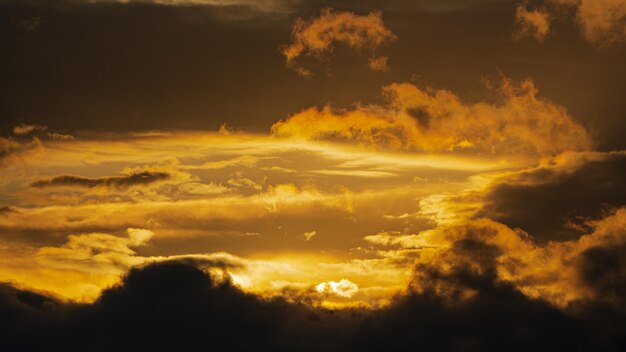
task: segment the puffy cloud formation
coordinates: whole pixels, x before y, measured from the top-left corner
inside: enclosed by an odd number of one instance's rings
[[[544,0],[538,9],[530,9],[527,1],[522,2],[518,7],[516,19],[521,25],[520,36],[529,35],[542,42],[549,32],[550,15],[547,11],[554,13],[566,12],[571,10],[575,12],[576,20],[581,28],[582,36],[589,42],[598,46],[605,46],[626,40],[626,1],[622,0]]]
[[[597,45],[607,45],[626,40],[626,1],[622,0],[584,0],[575,2],[571,0],[557,0],[557,3],[569,4],[576,3],[577,9],[577,18],[582,28],[583,36],[590,42]]]
[[[287,66],[303,76],[309,76],[314,73],[301,63],[302,57],[309,57],[320,58],[332,51],[335,45],[341,44],[358,51],[365,51],[370,52],[369,67],[374,70],[383,71],[387,69],[387,57],[375,55],[376,50],[385,43],[395,40],[395,35],[384,25],[380,12],[373,12],[367,15],[358,15],[351,12],[335,12],[331,9],[324,9],[319,17],[306,20],[298,18],[293,27],[291,43],[280,50],[286,59]]]
[[[626,209],[620,208],[613,214],[592,224],[593,231],[574,240],[559,242],[551,242],[545,245],[538,244],[525,232],[519,229],[512,229],[502,224],[486,219],[478,219],[451,226],[443,226],[423,234],[428,237],[429,242],[438,247],[430,255],[419,258],[412,287],[419,292],[434,289],[440,295],[454,299],[472,295],[472,288],[460,289],[459,285],[449,285],[449,281],[445,280],[438,284],[438,280],[432,280],[432,270],[436,270],[437,277],[446,277],[461,269],[471,276],[478,277],[490,276],[492,280],[511,285],[528,296],[544,300],[558,307],[567,307],[582,301],[592,301],[598,303],[612,304],[619,309],[623,303],[619,297],[624,277],[621,257],[626,240]],[[597,281],[614,279],[613,284],[620,283],[612,288],[608,288],[604,295],[599,294],[590,279],[585,279],[586,273],[602,263],[591,263],[596,260],[611,260],[611,255],[617,258],[612,268],[596,271]],[[591,257],[593,252],[611,251],[608,258]],[[478,256],[465,256],[466,251],[478,249],[482,253]]]
[[[383,88],[383,93],[388,102],[386,106],[369,105],[350,110],[334,109],[328,105],[321,110],[312,107],[272,125],[272,133],[276,136],[310,139],[345,139],[367,144],[390,146],[394,148],[434,152],[449,151],[464,149],[482,153],[505,155],[551,155],[570,150],[585,150],[591,147],[592,141],[585,128],[571,118],[564,108],[538,97],[536,88],[532,80],[526,80],[518,84],[504,78],[498,90],[499,102],[495,104],[483,102],[467,104],[452,92],[444,90],[423,89],[408,83],[394,83]]]
[[[520,39],[524,37],[530,36],[540,42],[544,40],[549,33],[550,29],[551,15],[544,9],[528,10],[526,2],[518,5],[516,12],[516,21],[520,28],[516,34],[516,38]]]

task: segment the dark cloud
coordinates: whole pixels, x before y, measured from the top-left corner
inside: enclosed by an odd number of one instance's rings
[[[570,304],[569,310],[578,316],[586,317],[584,323],[588,330],[596,333],[600,333],[611,336],[611,341],[617,350],[626,350],[626,299],[626,244],[614,246],[596,246],[588,249],[582,253],[577,260],[579,278],[583,286],[590,291],[590,299],[581,299]]]
[[[388,308],[378,311],[343,310],[331,311],[288,302],[282,299],[265,299],[239,291],[228,282],[215,282],[204,272],[187,262],[167,262],[131,270],[119,285],[105,291],[95,303],[82,305],[62,303],[46,296],[0,285],[0,336],[3,349],[26,351],[54,347],[71,351],[150,350],[189,350],[198,346],[224,351],[262,350],[281,351],[340,351],[435,350],[439,351],[556,350],[591,350],[589,343],[594,342],[594,350],[616,350],[613,340],[586,329],[584,321],[571,317],[541,301],[529,299],[511,287],[497,282],[489,271],[467,271],[463,265],[453,265],[454,270],[443,274],[433,267],[425,271],[431,285],[400,298]],[[476,259],[485,270],[493,264],[498,252],[488,245],[474,241],[459,241],[450,252],[467,259]],[[435,288],[443,283],[465,290],[471,287],[473,295],[445,296]]]
[[[13,213],[17,211],[12,207],[8,206],[1,206],[0,209],[0,215],[9,213]]]
[[[327,311],[317,310],[280,300],[265,300],[243,293],[227,282],[215,283],[201,270],[182,262],[169,262],[131,270],[121,285],[107,290],[94,304],[66,308],[60,303],[42,296],[6,287],[0,293],[0,312],[4,312],[1,324],[5,325],[0,332],[2,348],[8,350],[40,350],[50,346],[76,351],[145,350],[167,351],[176,350],[191,350],[202,345],[211,350],[229,351],[258,350],[268,351],[315,350],[333,351],[346,342],[347,333],[352,330],[347,322],[354,318]]]
[[[597,329],[620,314],[611,308],[602,311],[596,310],[592,316],[590,310],[562,311],[541,300],[528,298],[508,283],[497,280],[497,264],[501,251],[496,247],[483,241],[480,237],[490,237],[489,233],[477,233],[475,228],[452,243],[451,247],[443,252],[438,260],[430,264],[417,265],[412,283],[413,291],[400,299],[374,319],[368,319],[359,332],[359,345],[365,349],[402,351],[413,350],[418,346],[421,351],[492,351],[615,350],[623,348],[623,324],[610,330]],[[621,276],[621,284],[625,282]]]
[[[110,187],[121,188],[121,189],[139,185],[145,185],[169,179],[171,175],[165,172],[158,172],[144,171],[123,176],[118,176],[94,178],[90,178],[78,176],[66,175],[57,176],[49,179],[44,179],[36,181],[31,184],[32,187],[43,188],[47,187],[64,186],[85,187],[89,188],[98,187]]]
[[[582,159],[580,164],[572,169],[554,168],[541,168],[518,175],[501,183],[493,188],[487,196],[487,203],[478,214],[501,222],[511,227],[518,227],[528,232],[539,241],[575,239],[586,231],[585,221],[599,219],[611,210],[626,203],[626,153],[610,153],[598,158]]]
[[[594,295],[596,300],[605,302],[619,307],[626,312],[626,245],[619,245],[617,246],[598,246],[592,247],[586,250],[580,255],[579,268],[580,278],[583,284],[590,289]]]

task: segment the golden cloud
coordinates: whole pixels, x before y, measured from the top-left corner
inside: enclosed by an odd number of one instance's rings
[[[545,0],[538,9],[529,9],[527,1],[522,2],[518,7],[516,18],[521,27],[521,35],[531,35],[541,42],[549,32],[551,12],[556,13],[574,11],[584,39],[597,46],[606,46],[626,40],[626,1],[622,0]]]
[[[388,146],[398,149],[412,149],[431,152],[441,152],[463,150],[502,155],[551,155],[570,150],[588,150],[592,144],[591,137],[582,125],[573,120],[562,107],[538,97],[536,88],[532,80],[527,79],[517,85],[504,78],[498,90],[500,102],[496,104],[485,103],[465,104],[454,93],[444,90],[422,89],[410,83],[394,83],[383,88],[383,93],[388,102],[386,106],[371,105],[358,107],[352,110],[334,109],[328,105],[320,110],[314,107],[307,109],[273,125],[272,132],[275,136],[312,140],[319,139],[337,139],[352,140],[362,144]]]
[[[303,56],[314,57],[322,57],[331,51],[336,44],[342,44],[352,49],[370,52],[369,67],[377,71],[386,71],[388,58],[384,56],[378,56],[373,53],[383,44],[395,40],[395,36],[383,23],[380,12],[373,12],[367,15],[358,15],[351,12],[335,12],[331,9],[324,9],[319,17],[306,20],[297,18],[292,31],[292,42],[280,50],[286,59],[287,66],[302,76],[310,76],[314,73],[299,62]]]
[[[551,15],[544,9],[528,10],[526,2],[518,5],[516,12],[516,21],[519,27],[519,31],[515,35],[516,39],[520,39],[529,36],[540,42],[544,41],[550,31]]]

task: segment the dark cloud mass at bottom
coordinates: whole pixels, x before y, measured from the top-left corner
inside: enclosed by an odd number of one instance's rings
[[[616,351],[624,349],[624,325],[616,324],[605,330],[590,329],[595,320],[614,323],[623,322],[624,310],[596,306],[591,303],[582,304],[571,312],[563,312],[542,301],[530,299],[509,285],[497,283],[492,269],[497,251],[484,243],[459,240],[450,251],[477,260],[484,266],[477,273],[460,264],[444,276],[433,268],[417,268],[416,280],[431,283],[427,289],[400,297],[387,308],[375,311],[351,309],[332,311],[288,302],[282,299],[264,299],[241,291],[229,283],[216,283],[206,273],[188,262],[165,262],[131,270],[119,285],[105,291],[94,304],[63,303],[43,295],[0,285],[0,336],[7,351],[37,351],[52,347],[70,351],[126,351],[149,350],[164,351],[201,349],[225,351],[257,350],[262,351],[442,351],[523,351],[564,350],[578,351],[597,350]],[[459,294],[443,295],[437,290],[445,286]],[[591,254],[584,258],[588,261],[605,260]],[[471,292],[471,297],[463,297],[462,292]]]

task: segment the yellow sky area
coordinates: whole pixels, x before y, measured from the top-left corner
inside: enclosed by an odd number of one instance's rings
[[[141,256],[134,251],[138,247],[150,245],[150,239],[156,234],[144,229],[128,229],[128,238],[102,233],[71,235],[63,245],[56,247],[25,247],[18,249],[14,246],[2,246],[0,265],[0,281],[11,282],[20,287],[47,292],[60,298],[84,302],[90,302],[97,298],[101,290],[118,283],[121,276],[133,266],[168,260],[189,260],[197,263],[218,280],[228,277],[243,290],[268,297],[280,295],[289,299],[330,307],[351,306],[373,307],[387,304],[392,296],[406,287],[410,273],[408,267],[403,268],[393,260],[383,259],[360,260],[341,262],[330,256],[296,253],[282,253],[278,256],[265,258],[244,258],[222,252],[202,254],[186,254],[166,256]],[[326,290],[316,289],[320,285],[330,285]],[[342,282],[342,286],[336,287],[334,282]]]
[[[498,270],[501,279],[516,283],[526,294],[545,297],[560,305],[580,295],[575,289],[572,297],[558,296],[564,285],[577,285],[565,276],[549,282],[532,271],[535,265],[547,265],[545,272],[566,273],[567,257],[580,252],[582,244],[537,245],[520,231],[488,219],[475,219],[493,188],[508,181],[526,182],[522,175],[545,168],[549,173],[566,174],[594,160],[603,160],[608,154],[585,151],[593,144],[587,132],[559,106],[539,98],[531,80],[516,84],[504,78],[498,88],[499,102],[466,104],[449,91],[424,89],[408,84],[393,84],[384,88],[387,104],[383,106],[357,106],[354,110],[308,109],[274,125],[271,135],[256,135],[222,129],[217,132],[154,131],[121,135],[82,135],[71,138],[40,138],[26,134],[0,140],[10,148],[3,159],[0,181],[0,279],[28,288],[48,291],[67,299],[86,301],[94,300],[101,290],[114,284],[133,266],[166,260],[194,260],[215,276],[228,276],[243,289],[265,296],[280,295],[289,299],[330,307],[383,305],[410,284],[420,289],[413,270],[418,263],[445,268],[464,258],[450,251],[457,236],[475,236],[502,249]],[[506,261],[526,262],[525,270],[511,271]],[[560,252],[556,261],[536,263],[549,252]]]
[[[2,235],[0,280],[13,282],[24,287],[51,292],[63,298],[84,301],[94,300],[101,290],[114,284],[130,267],[155,261],[185,258],[205,262],[209,271],[227,270],[235,283],[246,290],[264,295],[280,295],[334,307],[349,305],[381,305],[407,286],[416,252],[377,250],[363,237],[385,231],[417,233],[432,226],[433,220],[426,214],[420,214],[420,201],[434,194],[456,193],[466,187],[473,174],[514,169],[528,162],[523,158],[446,154],[409,153],[367,146],[357,147],[339,143],[236,133],[219,133],[176,132],[138,134],[116,138],[21,141],[28,146],[4,160],[5,173],[1,175],[2,199],[5,207],[0,217]],[[138,240],[132,236],[138,233],[149,234]]]
[[[81,196],[63,205],[51,205],[49,198],[19,198],[31,204],[17,204],[4,208],[0,221],[3,237],[0,247],[0,279],[26,288],[45,291],[65,299],[91,302],[105,288],[115,284],[133,266],[168,260],[194,260],[216,277],[228,277],[243,290],[268,297],[279,295],[288,299],[333,308],[352,306],[375,307],[386,304],[409,286],[417,291],[421,287],[413,271],[416,264],[429,265],[445,272],[459,263],[478,271],[485,270],[477,263],[451,251],[456,240],[472,238],[497,247],[502,253],[496,258],[498,279],[514,284],[527,295],[542,298],[561,306],[592,293],[580,285],[574,263],[583,251],[597,245],[618,245],[626,242],[626,223],[623,209],[593,224],[591,232],[577,240],[538,245],[523,230],[510,228],[493,220],[472,218],[485,202],[484,197],[493,186],[505,182],[535,182],[520,177],[529,173],[570,174],[590,162],[602,160],[621,153],[584,152],[563,154],[539,160],[534,166],[513,168],[488,170],[484,172],[473,169],[450,181],[413,174],[381,178],[383,182],[357,186],[352,183],[369,182],[371,177],[324,174],[323,177],[342,177],[331,182],[343,184],[333,192],[320,190],[314,177],[301,184],[297,182],[273,184],[269,178],[261,188],[243,194],[237,189],[221,194],[192,199],[150,199],[114,201],[93,196],[87,200]],[[135,166],[130,162],[122,170],[143,170],[179,172],[197,170],[169,162],[155,166]],[[151,191],[157,196],[170,181],[169,188],[181,182],[221,183],[188,174],[184,177],[172,177]],[[256,163],[240,162],[241,156],[233,155],[227,165],[235,175],[241,169],[260,168]],[[114,192],[134,187],[152,187],[152,184],[127,186],[116,179],[99,186]],[[380,153],[367,151],[367,157],[382,161],[394,154]],[[62,185],[62,191],[76,187],[83,193],[84,184],[82,180],[76,185]],[[55,192],[56,186],[47,185],[40,192]],[[418,157],[419,167],[411,172],[421,171],[423,160]],[[299,172],[282,174],[291,177],[301,176]],[[409,160],[411,155],[401,155],[399,160]],[[344,158],[335,158],[334,162],[345,163]],[[220,170],[211,164],[210,171]],[[404,181],[394,183],[399,176]],[[437,172],[451,172],[446,168]]]

